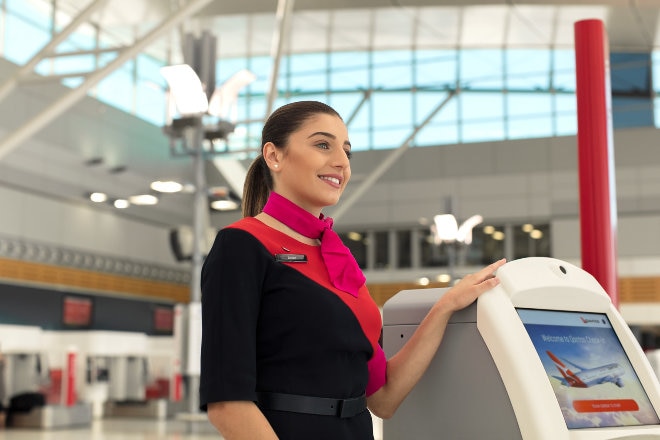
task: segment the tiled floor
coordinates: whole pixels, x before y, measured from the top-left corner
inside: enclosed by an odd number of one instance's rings
[[[94,420],[91,426],[67,429],[45,430],[18,428],[8,428],[0,432],[0,440],[162,440],[217,440],[222,437],[215,433],[209,424],[197,422],[193,423],[171,420],[123,419],[117,418],[115,419],[102,419]]]
[[[208,422],[187,422],[174,419],[164,420],[157,420],[126,418],[104,418],[94,420],[91,426],[71,429],[41,430],[18,428],[11,428],[0,430],[0,440],[211,440],[217,440],[222,439]],[[374,432],[376,440],[382,440],[382,427],[380,419],[374,419]]]

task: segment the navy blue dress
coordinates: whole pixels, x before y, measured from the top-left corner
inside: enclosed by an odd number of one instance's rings
[[[257,392],[275,392],[319,397],[350,398],[363,395],[368,388],[374,389],[373,381],[378,382],[377,387],[384,381],[384,370],[374,374],[370,361],[384,356],[378,342],[382,326],[380,311],[363,285],[357,298],[332,286],[320,254],[320,248],[302,243],[252,218],[245,218],[219,232],[202,269],[202,345],[200,391],[200,405],[204,411],[209,403],[223,401],[257,401]],[[373,430],[370,413],[365,411],[351,418],[344,418],[270,410],[263,411],[280,439],[373,440]],[[274,255],[283,253],[304,254],[308,258],[306,263],[283,263],[275,260]],[[384,362],[377,362],[379,371],[384,368]]]

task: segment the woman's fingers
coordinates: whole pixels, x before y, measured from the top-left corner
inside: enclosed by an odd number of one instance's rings
[[[497,269],[506,263],[506,259],[502,259],[485,267],[477,272],[466,276],[448,292],[447,299],[453,303],[452,309],[457,310],[462,309],[474,301],[480,295],[496,286],[499,282],[494,275]]]
[[[494,277],[497,269],[506,263],[506,259],[503,258],[485,267],[475,274],[477,277],[479,283],[483,281]]]

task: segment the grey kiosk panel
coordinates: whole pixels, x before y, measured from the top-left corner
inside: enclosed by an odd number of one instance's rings
[[[392,418],[383,422],[383,440],[416,440],[435,439],[468,440],[488,439],[516,440],[522,438],[510,400],[495,364],[477,328],[477,306],[476,303],[452,315],[442,343],[426,373],[402,404]],[[447,289],[403,290],[385,303],[383,310],[383,336],[384,350],[388,358],[392,356],[407,342],[431,307]]]

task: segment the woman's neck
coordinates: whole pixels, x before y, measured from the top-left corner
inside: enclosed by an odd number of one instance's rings
[[[321,242],[317,239],[312,239],[305,236],[295,231],[281,222],[277,220],[271,216],[263,212],[261,212],[253,218],[255,218],[268,226],[281,232],[303,243],[314,246],[318,246]]]

